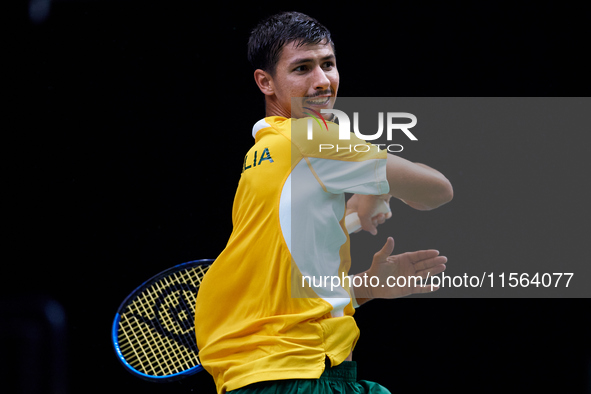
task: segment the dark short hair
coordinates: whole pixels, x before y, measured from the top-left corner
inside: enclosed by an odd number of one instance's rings
[[[260,22],[252,31],[248,43],[248,59],[255,69],[261,69],[270,73],[274,74],[282,50],[285,45],[295,41],[298,47],[310,44],[318,44],[324,41],[331,44],[334,52],[334,44],[329,30],[313,18],[298,12],[284,12],[269,17]]]

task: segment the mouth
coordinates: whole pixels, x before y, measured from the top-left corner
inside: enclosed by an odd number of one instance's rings
[[[314,106],[325,106],[329,104],[331,100],[332,96],[322,96],[318,97],[307,99],[304,102],[305,105]]]

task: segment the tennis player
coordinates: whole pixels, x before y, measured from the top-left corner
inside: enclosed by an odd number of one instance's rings
[[[375,234],[388,215],[374,215],[377,206],[393,197],[401,199],[415,209],[430,210],[451,200],[453,192],[449,181],[439,172],[423,164],[412,163],[388,153],[351,135],[351,144],[368,144],[367,152],[318,150],[318,141],[338,143],[338,125],[329,121],[325,130],[315,123],[313,140],[304,138],[308,121],[304,111],[331,108],[338,91],[339,79],[333,42],[329,31],[316,20],[300,13],[290,12],[276,15],[264,20],[252,31],[248,45],[249,59],[255,68],[254,79],[265,99],[267,116],[255,124],[252,133],[256,141],[245,157],[232,211],[233,230],[227,245],[205,276],[198,295],[196,313],[196,333],[202,366],[213,376],[219,393],[390,393],[378,383],[356,380],[356,363],[350,357],[360,333],[353,317],[355,307],[374,298],[394,298],[414,293],[432,291],[429,287],[414,286],[373,288],[365,284],[353,286],[345,281],[334,289],[313,287],[300,279],[316,275],[345,277],[350,267],[349,238],[344,225],[345,212],[357,212],[364,230]],[[374,255],[371,267],[365,274],[385,281],[388,276],[437,274],[445,268],[446,258],[431,249],[391,256],[395,241],[389,237],[383,248]],[[346,205],[345,192],[354,194]],[[303,98],[292,107],[292,97]]]

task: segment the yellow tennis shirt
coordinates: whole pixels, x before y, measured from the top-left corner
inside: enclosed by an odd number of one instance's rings
[[[233,230],[226,247],[206,274],[198,294],[195,319],[197,341],[201,363],[214,378],[219,394],[260,381],[319,378],[324,369],[326,356],[333,366],[342,363],[352,350],[359,336],[359,330],[354,319],[348,281],[344,280],[336,287],[334,277],[345,278],[350,267],[349,237],[344,226],[345,193],[385,195],[389,190],[386,175],[386,152],[350,134],[350,139],[339,140],[339,126],[329,122],[327,127],[308,118],[288,119],[281,117],[267,117],[254,125],[255,143],[245,157],[232,211]]]

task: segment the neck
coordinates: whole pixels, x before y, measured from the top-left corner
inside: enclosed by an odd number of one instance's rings
[[[265,103],[266,117],[273,116],[279,116],[287,118],[291,118],[291,114],[290,111],[286,110],[287,109],[281,107],[275,100],[268,98],[266,98]]]

